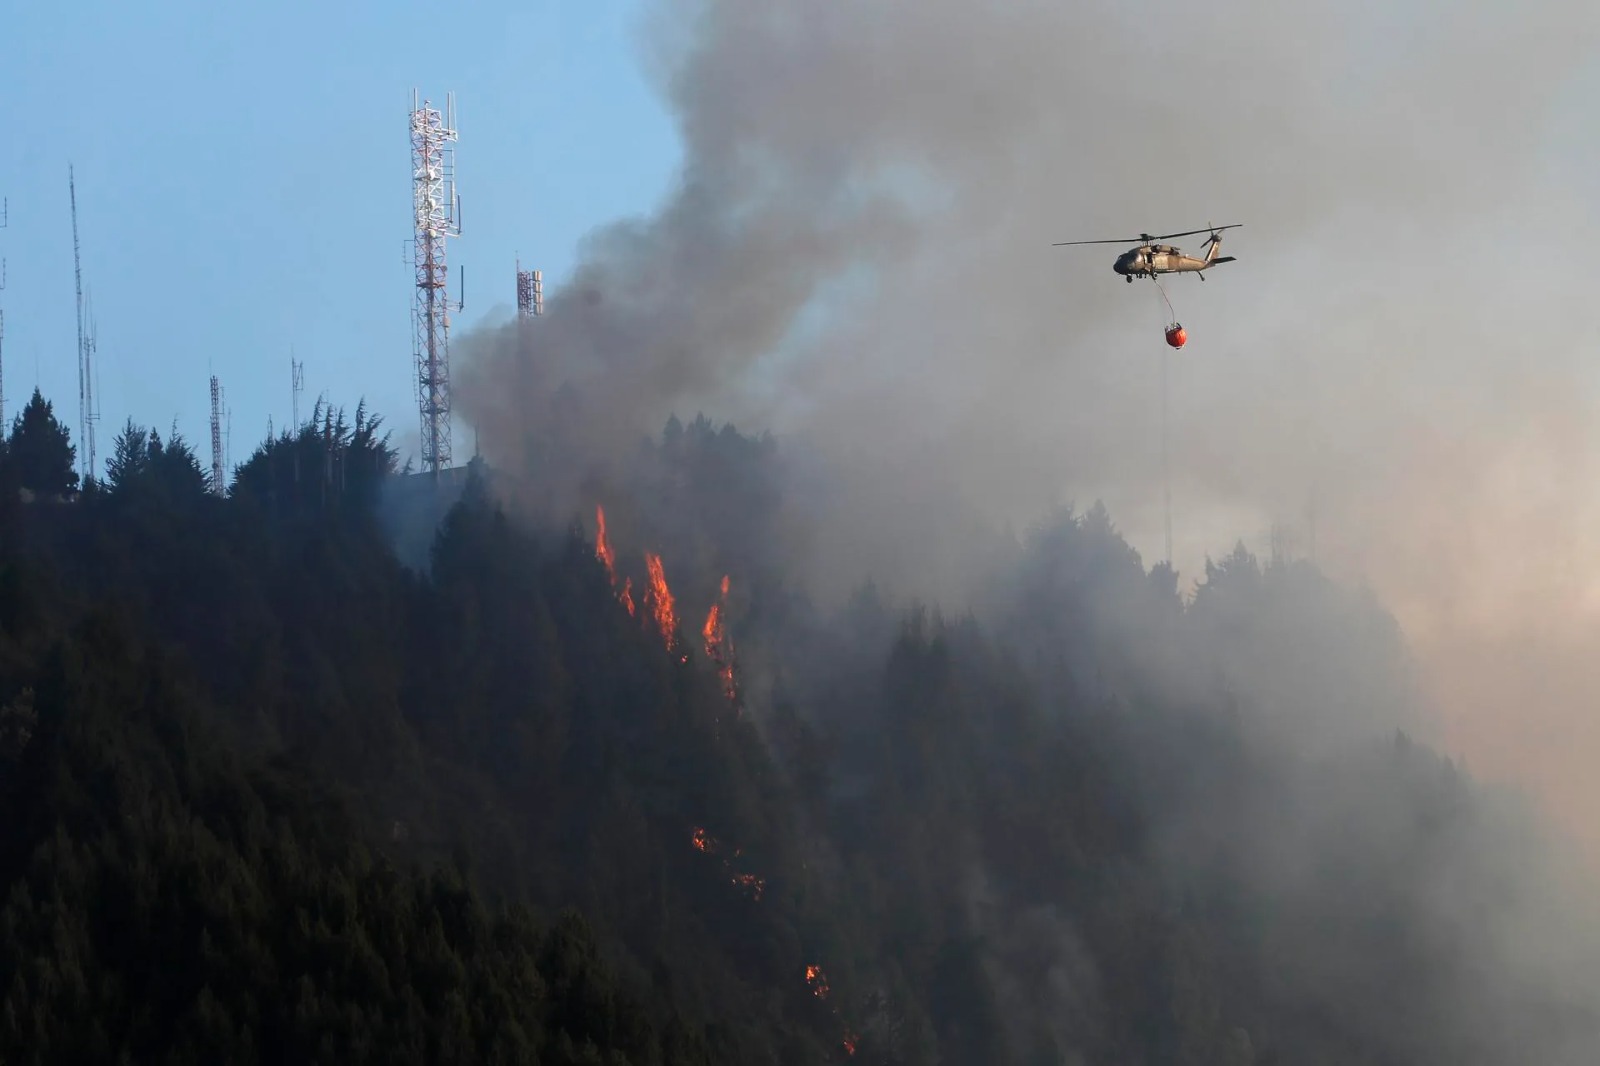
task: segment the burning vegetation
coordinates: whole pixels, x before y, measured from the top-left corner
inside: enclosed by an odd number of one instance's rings
[[[714,665],[721,680],[723,693],[730,702],[736,701],[737,689],[734,677],[733,646],[725,628],[726,604],[731,578],[725,574],[721,580],[718,600],[711,607],[701,631],[707,659]],[[676,600],[668,584],[660,554],[646,551],[644,555],[647,575],[644,603],[669,652],[678,649],[678,620]],[[604,507],[596,504],[596,524],[595,556],[604,567],[613,589],[617,589],[618,577],[615,552],[608,535]],[[622,587],[615,593],[631,617],[637,614],[636,605],[631,593],[632,578],[624,576]],[[680,661],[688,662],[687,653],[680,655]]]
[[[604,565],[613,588],[616,589],[617,579],[614,553],[607,536],[605,514],[602,506],[596,505],[597,521],[596,556]],[[631,577],[625,579],[623,587],[617,594],[619,599],[625,606],[630,616],[635,615],[635,605],[631,595]]]
[[[731,582],[730,575],[722,575],[717,599],[710,607],[700,631],[706,657],[715,667],[727,700],[736,701],[733,645],[726,628],[727,599]],[[677,602],[668,584],[660,554],[644,552],[647,575],[644,604],[668,651],[677,650]],[[766,886],[765,877],[753,871],[737,868],[734,861],[744,855],[741,847],[728,848],[702,826],[692,827],[691,846],[702,854],[718,857],[730,884],[745,894],[753,902],[761,902]],[[614,590],[618,582],[615,552],[608,535],[603,506],[596,505],[595,555],[604,567]],[[814,964],[805,967],[806,982],[815,997],[825,1001],[831,991],[820,967]],[[625,605],[630,616],[637,616],[631,594],[631,578],[625,577],[617,598]],[[840,1042],[847,1055],[854,1055],[859,1037],[845,1025]],[[680,660],[686,662],[689,656],[683,652]],[[837,1019],[837,1007],[829,1007]]]
[[[724,575],[721,582],[719,599],[710,609],[702,630],[707,658],[715,664],[723,683],[724,694],[732,702],[736,696],[731,659],[732,647],[725,632],[724,615],[730,581],[728,576]]]

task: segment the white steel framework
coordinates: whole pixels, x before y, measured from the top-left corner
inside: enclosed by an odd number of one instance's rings
[[[414,207],[413,267],[415,272],[414,355],[421,425],[423,470],[436,473],[451,466],[451,403],[448,340],[450,303],[446,291],[447,278],[446,239],[460,236],[460,202],[454,183],[454,150],[446,146],[457,141],[453,93],[448,94],[445,113],[418,99],[414,90],[411,119]]]

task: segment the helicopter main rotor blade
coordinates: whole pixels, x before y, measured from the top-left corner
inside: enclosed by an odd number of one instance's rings
[[[1184,236],[1206,233],[1217,233],[1230,228],[1239,228],[1243,224],[1228,224],[1230,225],[1208,227],[1179,233],[1171,233],[1157,236],[1151,239],[1169,239]]]
[[[1135,237],[1124,239],[1098,240],[1063,242],[1054,242],[1052,246],[1086,245],[1111,243],[1120,244],[1140,243],[1144,238],[1142,237]]]

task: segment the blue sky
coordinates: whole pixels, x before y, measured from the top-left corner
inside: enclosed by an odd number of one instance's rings
[[[615,218],[650,210],[670,182],[680,154],[672,122],[644,77],[638,54],[639,4],[532,2],[465,5],[459,12],[411,2],[280,3],[261,8],[171,0],[156,6],[98,2],[10,6],[0,38],[0,98],[8,102],[6,137],[0,139],[0,195],[9,201],[9,225],[0,232],[0,254],[7,263],[3,373],[7,424],[37,383],[78,438],[78,390],[68,163],[75,169],[84,277],[98,328],[100,469],[114,435],[129,416],[166,434],[174,420],[209,464],[209,375],[220,376],[232,414],[231,459],[241,463],[273,421],[281,427],[290,417],[290,349],[306,364],[302,417],[321,393],[352,410],[360,398],[382,415],[404,451],[415,447],[417,418],[412,377],[409,268],[404,243],[412,232],[408,115],[413,87],[439,102],[453,89],[461,138],[455,154],[465,233],[450,246],[452,285],[464,265],[467,308],[453,319],[453,336],[514,309],[514,261],[544,270],[547,295],[561,283],[586,232]],[[471,430],[457,422],[456,461],[471,456]]]

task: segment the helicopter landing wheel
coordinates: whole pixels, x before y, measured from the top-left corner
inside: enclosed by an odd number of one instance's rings
[[[1131,284],[1134,279],[1132,275],[1125,275],[1125,281]]]

